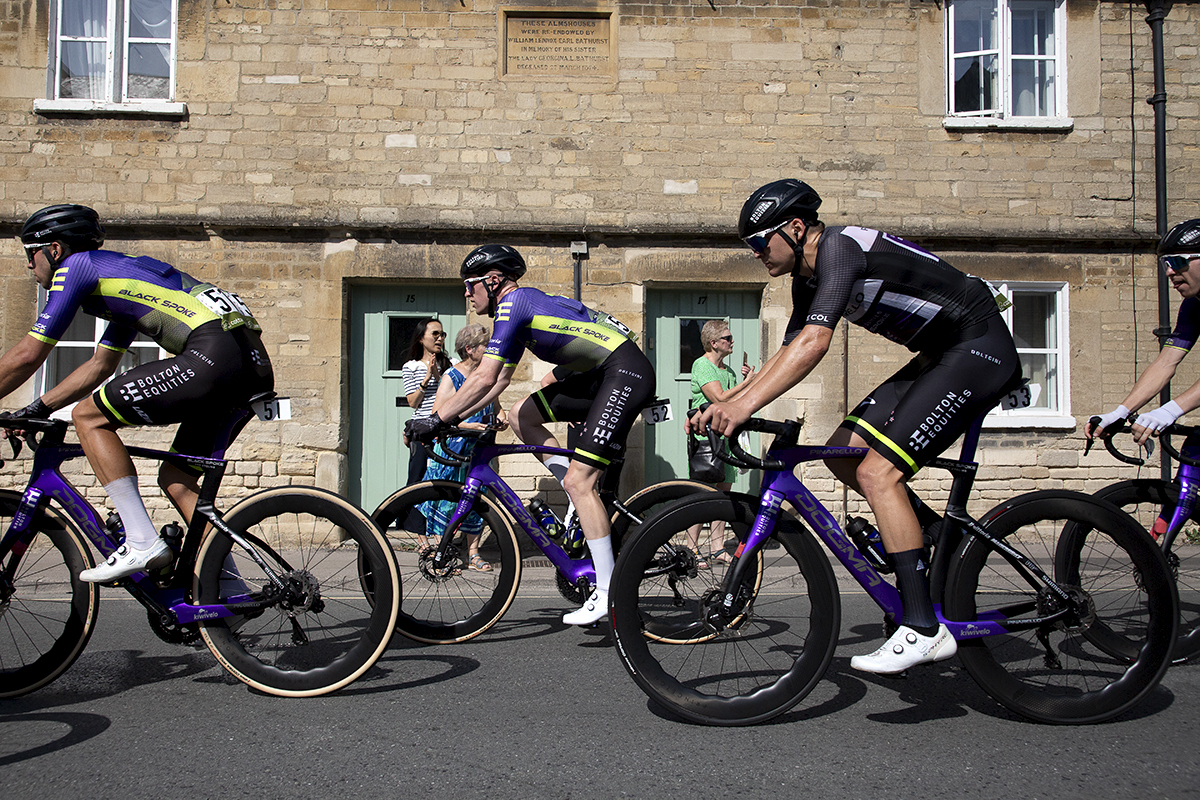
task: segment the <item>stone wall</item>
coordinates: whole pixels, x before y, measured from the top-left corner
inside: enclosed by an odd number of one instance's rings
[[[347,289],[355,281],[455,282],[457,261],[475,244],[500,240],[518,245],[534,265],[530,280],[550,292],[572,293],[568,242],[583,238],[593,246],[582,296],[643,327],[645,286],[763,285],[763,352],[776,348],[787,316],[787,283],[768,279],[731,236],[738,209],[750,190],[782,175],[802,175],[822,192],[824,220],[884,228],[927,245],[966,270],[994,280],[1067,280],[1071,283],[1072,412],[1078,420],[1115,405],[1155,352],[1154,196],[1150,34],[1140,5],[1068,0],[1069,131],[950,130],[944,120],[944,8],[929,2],[744,0],[734,3],[438,3],[420,0],[180,0],[177,100],[186,104],[186,115],[34,113],[46,90],[47,0],[12,0],[0,29],[0,227],[11,234],[28,213],[51,202],[74,201],[96,206],[110,226],[112,245],[167,260],[241,294],[262,318],[283,393],[293,396],[294,421],[252,424],[235,450],[240,491],[290,481],[345,488]],[[609,74],[581,76],[504,74],[502,21],[506,12],[612,13],[616,58]],[[1103,455],[1080,456],[1079,430],[988,433],[981,454],[985,499],[1036,486],[1093,487],[1122,473]],[[1200,8],[1174,4],[1166,23],[1170,219],[1198,216],[1195,154],[1200,143],[1195,69]],[[811,378],[776,404],[774,413],[806,415],[809,440],[822,441],[851,403],[901,363],[907,352],[853,328]],[[36,296],[15,243],[0,251],[0,346],[9,347],[29,328]],[[529,364],[507,396],[513,400],[534,385],[545,366]],[[841,496],[826,472],[814,467],[811,475],[829,498]]]

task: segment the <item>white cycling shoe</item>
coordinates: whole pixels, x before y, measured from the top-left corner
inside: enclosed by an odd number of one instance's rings
[[[104,563],[93,568],[81,571],[79,578],[87,582],[105,583],[123,578],[137,572],[141,572],[168,565],[174,555],[165,541],[159,539],[146,550],[139,550],[123,544]]]
[[[580,609],[564,614],[563,623],[570,625],[592,625],[607,616],[608,604],[608,592],[596,588]]]
[[[878,649],[871,654],[853,657],[849,665],[856,670],[885,675],[898,674],[913,666],[949,659],[957,653],[957,644],[945,625],[941,623],[933,636],[925,636],[906,626],[902,626]]]

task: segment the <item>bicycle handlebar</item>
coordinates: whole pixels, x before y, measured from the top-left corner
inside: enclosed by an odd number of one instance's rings
[[[7,436],[13,451],[11,458],[18,458],[22,448],[22,439],[33,451],[42,443],[51,445],[62,444],[68,424],[64,421],[38,417],[26,417],[0,416],[0,428],[12,431],[21,431],[22,437]],[[39,433],[43,436],[40,441],[36,438]],[[0,467],[4,466],[4,461],[0,459]]]
[[[1163,429],[1160,433],[1158,439],[1163,449],[1176,461],[1191,466],[1200,467],[1200,460],[1184,455],[1170,443],[1169,437],[1173,435],[1188,436],[1197,431],[1197,426],[1175,423]],[[1142,458],[1129,456],[1119,451],[1113,441],[1116,434],[1124,432],[1131,432],[1127,420],[1118,420],[1103,431],[1107,434],[1102,437],[1107,451],[1115,458],[1124,463],[1143,467],[1146,461]],[[1088,424],[1097,425],[1100,421],[1100,416],[1092,416]],[[1089,440],[1084,450],[1085,456],[1089,451],[1093,440]]]
[[[760,432],[774,435],[777,443],[781,441],[784,446],[793,446],[798,443],[799,433],[802,427],[803,421],[779,421],[753,417],[736,429],[727,437],[729,444],[729,453],[721,447],[721,435],[710,427],[707,432],[713,451],[717,458],[736,467],[743,468],[752,468],[773,471],[790,469],[788,464],[776,459],[762,459],[748,453],[741,447],[738,438],[742,432]],[[711,404],[705,403],[698,408],[687,411],[689,418]]]
[[[462,466],[469,463],[471,456],[455,450],[448,445],[448,438],[480,439],[493,434],[500,428],[490,425],[484,429],[468,429],[456,427],[450,427],[435,437],[436,441],[441,447],[446,456],[439,455],[436,449],[432,447],[427,450],[427,457],[445,466],[454,467]]]

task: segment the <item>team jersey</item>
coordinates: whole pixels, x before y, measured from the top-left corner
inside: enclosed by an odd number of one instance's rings
[[[1178,311],[1176,325],[1169,337],[1164,341],[1163,346],[1188,351],[1193,347],[1200,336],[1200,298],[1186,298],[1182,302]]]
[[[789,344],[805,325],[813,324],[833,329],[842,317],[913,351],[938,350],[964,340],[963,335],[999,312],[996,296],[982,279],[962,273],[935,255],[903,239],[876,230],[853,226],[828,227],[819,240],[813,278],[806,280],[797,276],[792,280],[793,313],[786,330],[784,344]]]
[[[553,296],[531,287],[521,287],[512,291],[497,304],[492,335],[484,357],[500,360],[507,366],[516,364],[526,349],[541,360],[564,367],[576,373],[599,367],[619,347],[632,338],[628,328],[605,313],[592,310],[575,300],[559,296]]]
[[[236,295],[195,279],[164,262],[148,257],[137,257],[104,250],[78,252],[67,257],[54,273],[46,304],[30,332],[31,336],[53,345],[62,337],[78,310],[110,322],[99,345],[119,352],[125,350],[139,332],[144,334],[170,353],[177,355],[183,352],[186,340],[195,329],[209,322],[220,321],[226,331],[243,326],[256,331],[261,330],[251,313]]]

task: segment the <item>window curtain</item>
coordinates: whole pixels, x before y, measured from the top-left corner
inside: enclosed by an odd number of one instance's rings
[[[172,5],[170,0],[128,0],[129,30],[128,60],[126,96],[131,99],[169,99],[172,20]],[[133,39],[157,39],[157,42],[138,42]]]
[[[60,98],[102,99],[104,92],[106,60],[105,55],[105,43],[107,36],[108,11],[107,0],[61,0],[60,55],[58,87]]]

